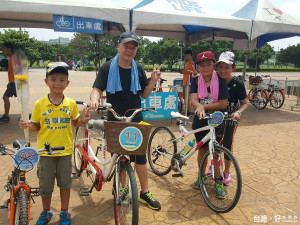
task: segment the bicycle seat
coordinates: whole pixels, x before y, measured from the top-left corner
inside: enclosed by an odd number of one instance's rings
[[[175,118],[187,119],[188,121],[189,117],[183,115],[178,112],[173,112],[172,110],[171,115],[174,119]]]
[[[105,120],[100,119],[96,120],[93,119],[89,120],[88,125],[88,126],[90,129],[94,128],[100,130],[104,130],[104,121],[107,121]]]

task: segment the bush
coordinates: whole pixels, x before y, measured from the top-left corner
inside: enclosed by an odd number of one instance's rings
[[[93,66],[85,66],[80,69],[83,71],[93,71],[97,69]]]

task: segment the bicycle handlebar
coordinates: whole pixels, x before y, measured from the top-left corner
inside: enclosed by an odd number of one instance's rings
[[[51,155],[56,154],[60,154],[63,152],[52,152],[54,151],[63,150],[66,148],[63,146],[51,147],[49,143],[45,143],[45,148],[41,149],[38,149],[37,152],[46,151],[48,152],[42,154],[44,154]],[[16,149],[7,147],[2,144],[0,144],[0,155],[7,155],[8,153],[9,152],[5,152],[8,150],[14,153],[18,152],[17,151]]]
[[[128,117],[124,116],[119,116],[112,107],[113,106],[109,103],[107,103],[103,106],[98,106],[98,109],[101,110],[106,110],[110,111],[117,120],[125,120],[125,122],[131,122],[134,117],[138,112],[145,111],[154,111],[155,113],[155,109],[154,107],[144,108],[135,109],[135,110],[132,114],[132,115]],[[85,106],[87,108],[88,106],[85,102],[81,101],[76,101],[77,104],[81,104]]]

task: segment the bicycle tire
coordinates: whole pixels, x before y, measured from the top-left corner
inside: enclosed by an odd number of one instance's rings
[[[216,154],[220,155],[223,166],[224,164],[224,155],[227,155],[231,161],[230,173],[231,175],[231,183],[227,186],[223,185],[226,192],[226,196],[225,199],[220,199],[216,198],[214,188],[215,182],[211,176],[206,178],[206,180],[204,183],[200,178],[200,190],[203,198],[207,205],[214,211],[218,213],[225,213],[231,211],[235,207],[239,200],[241,194],[242,188],[242,179],[240,169],[236,159],[230,151],[224,147],[218,145],[214,145],[215,153]],[[200,171],[207,171],[206,170],[209,165],[205,162],[211,162],[210,155],[209,151],[207,151],[202,158],[200,164]],[[203,177],[202,176],[201,172],[200,172],[199,177]]]
[[[77,129],[76,127],[74,142],[74,155],[73,153],[74,161],[74,166],[76,171],[79,175],[82,173],[83,169],[84,160],[82,156],[80,151],[79,151],[77,146],[79,145],[85,148],[85,140],[84,142],[85,136],[85,128],[83,127],[78,127]]]
[[[268,102],[268,99],[266,93],[264,91],[258,90],[256,94],[255,98],[258,98],[258,100],[254,101],[254,104],[255,108],[259,109],[257,110],[261,110],[263,109],[267,106]]]
[[[171,142],[167,142],[170,140],[175,140],[175,136],[171,130],[167,127],[163,126],[159,127],[157,127],[152,133],[149,140],[148,145],[148,153],[147,155],[149,164],[152,170],[156,175],[161,176],[168,174],[171,170],[171,161],[172,157],[177,151],[177,144],[175,141]],[[164,145],[162,149],[162,144],[164,144]]]
[[[120,167],[119,178],[120,176],[122,181],[117,181],[115,176],[113,189],[114,201],[114,208],[115,224],[118,225],[128,224],[137,225],[139,220],[139,210],[138,193],[135,175],[133,169],[128,161],[126,162],[121,162]],[[117,193],[121,193],[120,189],[121,185],[125,188],[127,188],[127,192],[126,192],[118,197]],[[119,184],[117,189],[116,181]]]
[[[254,104],[254,100],[253,100],[255,96],[255,91],[256,90],[252,89],[248,92],[248,100],[253,106]]]
[[[277,109],[281,108],[284,103],[285,98],[284,97],[283,93],[279,90],[274,90],[276,91],[272,92],[271,97],[270,104],[273,108]],[[274,98],[276,99],[273,99]]]
[[[16,225],[28,225],[28,211],[29,213],[28,206],[28,199],[26,191],[24,189],[20,189],[16,194],[16,200],[14,216],[14,220],[13,224]],[[14,204],[14,202],[12,200],[10,204]]]

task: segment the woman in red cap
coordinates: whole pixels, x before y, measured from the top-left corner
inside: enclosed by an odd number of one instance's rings
[[[192,108],[195,109],[195,115],[192,126],[193,129],[197,129],[201,127],[207,126],[207,120],[204,120],[205,116],[205,113],[211,113],[217,110],[222,110],[226,108],[228,101],[228,95],[227,86],[225,80],[219,77],[215,70],[215,63],[216,61],[214,55],[211,51],[206,51],[198,54],[197,57],[197,65],[199,73],[197,78],[193,79],[191,86],[190,93],[190,97]],[[215,186],[216,193],[216,197],[220,199],[224,199],[226,197],[226,193],[224,189],[222,181],[216,181]],[[197,163],[198,161],[198,167],[200,167],[200,161],[205,153],[208,149],[208,142],[199,149],[198,154]],[[202,139],[209,131],[204,131],[202,132],[195,133],[195,135],[197,142],[201,141]],[[202,178],[198,177],[196,182],[194,184],[194,188],[199,189],[200,187],[200,179],[206,179],[205,171],[202,171]]]

